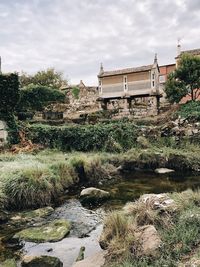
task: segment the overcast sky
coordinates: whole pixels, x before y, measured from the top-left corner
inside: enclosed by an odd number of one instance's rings
[[[97,84],[97,78],[100,62],[103,62],[104,69],[108,70],[152,64],[155,52],[158,54],[158,61],[160,65],[174,62],[176,54],[177,39],[181,38],[182,50],[200,48],[200,0],[77,0],[0,0],[0,54],[2,58],[2,72],[9,72],[14,71],[32,73],[50,67],[62,72],[73,83],[78,83],[81,79],[87,84]]]

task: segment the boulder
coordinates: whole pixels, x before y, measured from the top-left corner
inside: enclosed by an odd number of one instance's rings
[[[35,210],[24,212],[18,213],[14,215],[16,216],[11,217],[11,220],[14,222],[22,222],[20,223],[32,221],[37,221],[42,218],[44,218],[50,215],[54,210],[52,207],[43,207],[45,208],[40,208]]]
[[[136,251],[138,256],[140,255],[145,256],[155,256],[158,254],[160,245],[162,243],[159,235],[157,231],[153,225],[144,225],[146,226],[139,227],[136,229],[134,234],[137,242],[136,243],[136,248],[133,248],[134,251]]]
[[[49,256],[25,256],[22,261],[21,266],[24,267],[63,267],[63,264],[58,258]]]
[[[15,234],[13,238],[16,239],[33,242],[39,243],[44,242],[56,242],[62,240],[70,231],[71,225],[68,221],[63,219],[59,219],[45,225],[36,227],[31,227],[23,230]]]
[[[1,264],[0,266],[3,267],[17,267],[17,265],[14,259],[10,259],[8,260],[7,260],[2,263]]]
[[[95,267],[93,266],[97,267],[101,267],[103,266],[105,262],[105,258],[104,257],[105,253],[104,252],[100,252],[95,254],[90,257],[88,257],[81,261],[76,262],[72,267]]]
[[[162,174],[164,174],[174,172],[174,170],[166,168],[157,168],[156,170],[155,168],[155,173]]]
[[[109,198],[110,197],[110,193],[106,191],[93,187],[88,188],[84,189],[83,189],[80,194],[80,200],[82,203],[93,202],[100,202]]]
[[[169,195],[162,193],[164,194],[145,194],[140,197],[138,201],[141,202],[145,203],[147,207],[148,209],[148,207],[154,210],[158,209],[165,210],[171,210],[176,208],[175,201],[168,196]]]

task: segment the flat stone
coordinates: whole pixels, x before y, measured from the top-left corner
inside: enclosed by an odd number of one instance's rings
[[[90,257],[88,257],[81,261],[76,262],[72,267],[101,267],[103,266],[105,262],[105,257],[104,259],[105,252],[100,252],[98,253],[97,253]]]
[[[164,174],[174,172],[174,170],[166,168],[157,168],[156,170],[155,168],[155,173],[162,174]]]
[[[1,263],[0,267],[17,267],[17,265],[14,259],[11,259],[7,260],[2,263]]]
[[[63,264],[58,258],[49,256],[25,256],[22,261],[21,266],[24,267],[63,267]]]
[[[91,187],[89,188],[83,189],[80,194],[80,201],[83,202],[84,202],[101,201],[106,199],[110,197],[110,193],[106,191],[93,187]]]
[[[61,219],[60,220],[56,220],[51,223],[42,226],[36,227],[31,227],[23,230],[15,234],[13,238],[16,239],[33,242],[39,243],[46,242],[56,242],[61,240],[70,232],[71,224],[67,220]]]

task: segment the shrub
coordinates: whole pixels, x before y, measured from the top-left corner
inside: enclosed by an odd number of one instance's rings
[[[191,120],[196,120],[200,121],[200,101],[195,101],[197,102],[191,101],[190,101],[185,104],[180,105],[180,108],[178,112],[176,113],[179,115],[184,118]]]
[[[84,125],[73,126],[65,126],[61,127],[42,125],[38,124],[29,126],[29,138],[35,143],[39,143],[51,148],[56,148],[61,149],[66,151],[72,150],[81,151],[104,150],[106,146],[109,149],[108,143],[111,139],[117,144],[113,150],[119,150],[121,149],[126,150],[134,146],[135,146],[136,134],[136,128],[134,124],[128,123],[123,123],[115,124],[109,123],[111,124]]]
[[[5,182],[3,187],[3,191],[7,197],[8,201],[7,208],[14,209],[19,209],[41,207],[50,204],[52,199],[56,197],[61,193],[63,189],[61,183],[58,182],[58,178],[49,170],[45,168],[41,168],[28,168],[15,173],[11,173],[8,177],[4,177]]]
[[[51,168],[54,174],[59,177],[59,181],[64,189],[66,189],[71,186],[75,184],[74,183],[78,182],[78,176],[74,169],[68,164],[64,161],[62,161],[57,163],[56,163],[51,166]]]

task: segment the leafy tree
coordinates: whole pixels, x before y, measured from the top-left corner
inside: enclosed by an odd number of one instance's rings
[[[182,98],[183,97],[187,95],[191,96],[191,98],[194,102],[198,97],[199,96],[199,92],[200,84],[200,57],[187,54],[184,54],[181,58],[179,62],[178,67],[175,71],[168,76],[168,79],[166,83],[165,90],[167,97],[171,103],[175,103],[174,102],[178,103]]]
[[[40,85],[49,87],[55,89],[60,89],[62,85],[66,85],[68,81],[63,78],[63,74],[60,72],[55,71],[55,69],[51,68],[49,68],[49,69],[41,71],[39,71],[34,75],[29,75],[23,72],[22,73],[20,76],[20,85],[22,88],[31,84],[36,85]]]
[[[17,111],[41,111],[45,108],[44,107],[53,102],[64,102],[65,97],[64,93],[63,93],[59,91],[45,86],[35,85],[30,85],[20,90],[20,100],[18,103],[17,107]]]

